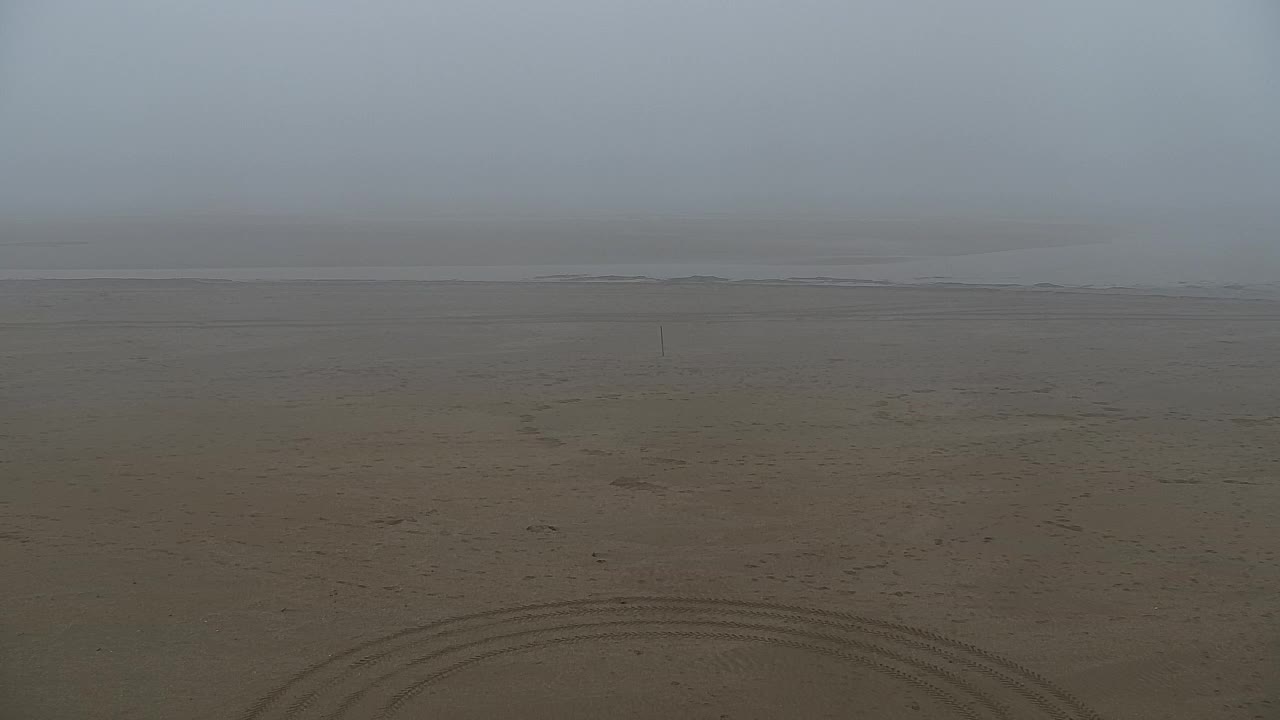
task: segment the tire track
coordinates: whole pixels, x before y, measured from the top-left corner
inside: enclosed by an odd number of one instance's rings
[[[357,644],[302,669],[248,707],[238,720],[297,720],[369,717],[370,703],[383,702],[379,717],[391,717],[418,695],[459,670],[490,658],[592,640],[677,637],[748,641],[811,651],[848,662],[908,683],[966,718],[1003,720],[1039,717],[1054,720],[1102,720],[1077,698],[1025,666],[974,645],[924,629],[849,613],[781,604],[714,598],[640,596],[534,604],[486,611],[425,623]],[[1031,713],[1010,714],[1009,701]]]
[[[666,620],[621,620],[609,622],[571,624],[530,630],[488,637],[475,641],[445,648],[407,661],[398,668],[375,679],[342,701],[338,709],[325,718],[335,720],[342,717],[372,690],[386,684],[406,670],[463,650],[471,650],[490,643],[539,634],[616,627],[622,632],[649,634],[672,633],[683,636],[698,637],[699,631],[664,631],[657,629],[650,631],[624,630],[631,627],[649,625],[659,628],[681,622]],[[1008,710],[996,700],[976,686],[944,668],[872,644],[834,635],[798,631],[732,621],[694,620],[687,623],[703,627],[778,633],[854,647],[868,654],[876,654],[936,677],[971,695],[999,718],[1008,718]],[[546,647],[573,639],[554,637],[531,645]],[[773,643],[775,639],[762,636],[739,634],[735,637]],[[423,680],[416,682],[400,694],[430,682]],[[491,656],[491,652],[482,653],[483,658]]]
[[[878,637],[907,647],[936,655],[990,677],[1042,709],[1046,715],[1057,720],[1070,720],[1071,716],[1041,694],[1026,687],[1022,682],[959,653],[932,645],[924,641],[901,636],[902,629],[886,630],[875,627],[859,627],[846,621],[838,621],[827,618],[807,618],[750,608],[734,614],[741,616],[789,621],[797,621],[854,631]],[[537,619],[542,620],[557,617],[576,617],[591,613],[606,612],[606,608],[590,608],[582,610],[557,611],[541,615],[530,615],[510,620]],[[352,668],[366,668],[377,664],[391,654],[405,647],[361,658],[352,664]],[[706,612],[700,608],[656,605],[645,609],[673,613]],[[360,692],[364,693],[374,685],[383,683],[400,670],[381,676]],[[436,640],[467,631],[457,630],[438,633],[429,639]],[[729,625],[735,627],[749,627],[740,623],[727,623],[723,621],[701,621],[707,625]],[[552,629],[576,629],[581,625],[561,625]],[[1027,675],[1030,671],[1022,669],[1018,674]],[[633,624],[641,624],[646,621],[627,621]],[[950,639],[937,636],[937,641]],[[291,706],[290,713],[294,713],[297,708]],[[1086,710],[1083,718],[1091,717]],[[334,719],[342,714],[333,714]],[[344,701],[344,707],[351,705]],[[828,635],[823,639],[833,639]]]
[[[795,641],[775,640],[773,644],[823,654],[864,665],[920,688],[942,703],[956,710],[961,716],[970,720],[981,720],[981,716],[946,692],[913,675],[901,671],[894,667],[867,660],[851,654]],[[381,720],[392,717],[409,701],[432,683],[477,662],[501,655],[545,647],[546,643],[530,643],[520,646],[493,651],[467,659],[426,678],[395,696],[376,717]],[[748,641],[760,639],[750,636],[731,633],[656,631],[651,633],[637,632],[621,632],[597,634],[561,640],[567,642],[645,637],[694,638],[708,640],[729,640]]]

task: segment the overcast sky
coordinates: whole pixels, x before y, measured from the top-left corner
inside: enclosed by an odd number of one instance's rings
[[[204,213],[334,214],[408,217],[445,211],[598,211],[653,212],[978,210],[1053,214],[1103,210],[1263,208],[1274,204],[1280,181],[1280,14],[1274,0],[269,0],[0,0],[0,211],[6,215]]]

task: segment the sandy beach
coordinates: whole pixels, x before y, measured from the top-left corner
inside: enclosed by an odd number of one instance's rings
[[[1266,301],[976,289],[484,283],[120,281],[0,281],[0,559],[0,706],[3,717],[269,720],[325,718],[768,718],[1253,719],[1279,716],[1280,598],[1280,304]]]

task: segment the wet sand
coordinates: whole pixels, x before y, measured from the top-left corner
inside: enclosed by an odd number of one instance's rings
[[[1277,715],[1280,470],[1280,305],[1271,302],[1020,291],[891,288],[381,283],[25,282],[0,282],[0,550],[6,581],[0,585],[0,715],[18,718],[624,717],[629,718],[1268,718]],[[523,607],[436,626],[437,619]]]

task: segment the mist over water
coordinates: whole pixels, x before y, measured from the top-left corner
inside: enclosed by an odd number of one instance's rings
[[[1241,284],[1280,280],[1275,190],[1280,184],[1280,14],[1268,0],[1078,2],[809,1],[798,4],[552,0],[543,3],[296,0],[268,3],[93,3],[20,1],[6,4],[0,46],[0,274],[6,277],[106,274],[283,277],[464,277],[508,279],[595,269],[601,274],[712,275],[745,279],[810,273],[905,283],[933,279],[986,283],[1102,285]]]
[[[697,276],[730,280],[796,280],[824,284],[961,284],[1155,289],[1195,294],[1280,296],[1280,244],[1270,229],[1186,222],[1181,226],[1092,225],[970,218],[869,220],[724,216],[672,218],[450,218],[404,223],[326,223],[275,220],[111,222],[29,225],[15,229],[18,240],[0,246],[0,278],[199,278],[245,280],[301,280],[646,281]],[[229,242],[252,235],[254,242]]]
[[[29,269],[0,269],[0,278],[198,278],[236,280],[348,280],[626,282],[666,280],[692,277],[852,285],[865,284],[1002,285],[1078,288],[1129,288],[1200,295],[1280,298],[1280,247],[1276,242],[1180,243],[1131,241],[1060,247],[1002,251],[978,255],[896,258],[886,262],[815,264],[790,263],[744,264],[730,261],[640,262],[604,264],[567,263],[534,265],[349,266]]]

